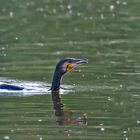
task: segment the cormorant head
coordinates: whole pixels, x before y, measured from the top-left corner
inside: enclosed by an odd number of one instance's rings
[[[60,71],[58,72],[62,75],[61,76],[66,73],[70,71],[74,68],[75,68],[80,65],[88,63],[87,59],[82,59],[68,58],[65,58],[61,59],[58,63],[56,67],[56,71]]]
[[[84,64],[88,62],[86,59],[82,59],[68,58],[64,58],[60,60],[56,66],[56,67],[53,78],[51,89],[52,91],[56,91],[59,90],[60,86],[61,77],[66,73],[70,71],[74,68],[80,65]]]

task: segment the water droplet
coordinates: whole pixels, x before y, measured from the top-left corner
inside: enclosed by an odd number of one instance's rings
[[[81,16],[81,13],[79,12],[78,11],[77,16]]]
[[[9,131],[14,132],[14,130],[12,129]]]
[[[44,8],[40,8],[40,11],[43,12],[44,10]]]
[[[116,2],[119,6],[120,2],[120,1],[116,1]]]
[[[57,12],[56,9],[53,9],[53,13],[55,14]]]
[[[103,126],[102,122],[101,124],[98,124],[102,126]]]
[[[124,85],[120,84],[120,88],[124,87],[122,86]]]
[[[112,100],[111,99],[111,97],[108,97],[108,101]]]
[[[100,17],[103,21],[104,18],[104,15],[102,14],[101,13]]]
[[[44,8],[40,7],[42,8],[37,8],[36,10],[40,12],[43,12],[44,10]]]
[[[40,120],[39,118],[38,122],[42,122],[41,118]]]
[[[20,38],[16,37],[15,36],[15,40],[18,40]]]
[[[72,10],[69,10],[69,14],[72,14]]]
[[[73,42],[74,41],[69,41],[69,45],[70,43],[72,46]]]
[[[92,16],[88,19],[92,20],[94,18]]]
[[[128,133],[126,132],[128,131],[123,131],[124,134]]]
[[[110,11],[113,11],[115,7],[114,5],[110,5],[109,9],[110,7]]]
[[[127,5],[127,2],[123,2],[123,5]]]
[[[68,5],[67,8],[70,9],[73,7],[70,5]]]
[[[98,75],[97,79],[99,80],[100,78]]]
[[[13,15],[13,12],[9,12],[9,15],[12,19]]]
[[[42,43],[35,43],[35,45],[43,47],[45,45]]]
[[[8,136],[4,136],[4,139],[10,139],[10,137]]]
[[[85,77],[84,73],[83,75],[82,73],[82,77]]]
[[[81,69],[77,70],[80,72],[81,72]]]
[[[74,31],[77,32],[78,30],[78,28],[74,28]]]
[[[104,131],[106,129],[102,127],[101,130],[102,131]]]
[[[115,14],[113,12],[112,17],[115,17]]]
[[[1,50],[5,50],[5,47],[2,47]]]

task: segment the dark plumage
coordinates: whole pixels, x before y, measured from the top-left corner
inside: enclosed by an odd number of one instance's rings
[[[0,87],[0,89],[15,90],[23,90],[25,88],[18,86],[11,85],[5,84],[1,84]]]

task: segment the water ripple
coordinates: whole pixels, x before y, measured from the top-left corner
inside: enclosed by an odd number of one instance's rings
[[[49,84],[44,82],[40,82],[24,81],[15,80],[7,79],[0,79],[1,83],[0,81],[0,84],[6,84],[13,85],[25,88],[22,90],[10,90],[0,89],[0,96],[27,96],[40,95],[49,94],[51,93],[50,88],[51,88],[51,84]],[[60,94],[65,94],[72,91],[73,87],[69,85],[62,85],[61,89],[60,90]]]

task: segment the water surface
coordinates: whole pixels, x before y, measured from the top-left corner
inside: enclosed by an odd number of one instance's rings
[[[26,140],[70,139],[74,140],[81,139],[104,140],[139,140],[140,136],[140,67],[139,63],[140,57],[140,39],[140,23],[139,0],[101,1],[95,0],[66,0],[68,1],[60,0],[53,1],[47,0],[42,0],[38,1],[30,0],[19,1],[15,0],[8,0],[10,1],[0,0],[0,79],[7,79],[15,82],[20,81],[21,84],[26,83],[38,84],[39,83],[43,84],[44,88],[51,84],[52,77],[55,66],[59,59],[64,57],[87,58],[89,63],[74,70],[63,78],[62,85],[69,85],[75,88],[70,93],[61,95],[61,101],[68,116],[72,113],[71,119],[85,116],[87,119],[85,123],[75,123],[72,121],[65,121],[64,125],[60,126],[56,122],[58,118],[54,115],[54,111],[52,101],[50,94],[38,95],[22,97],[0,96],[0,139],[22,140]]]

